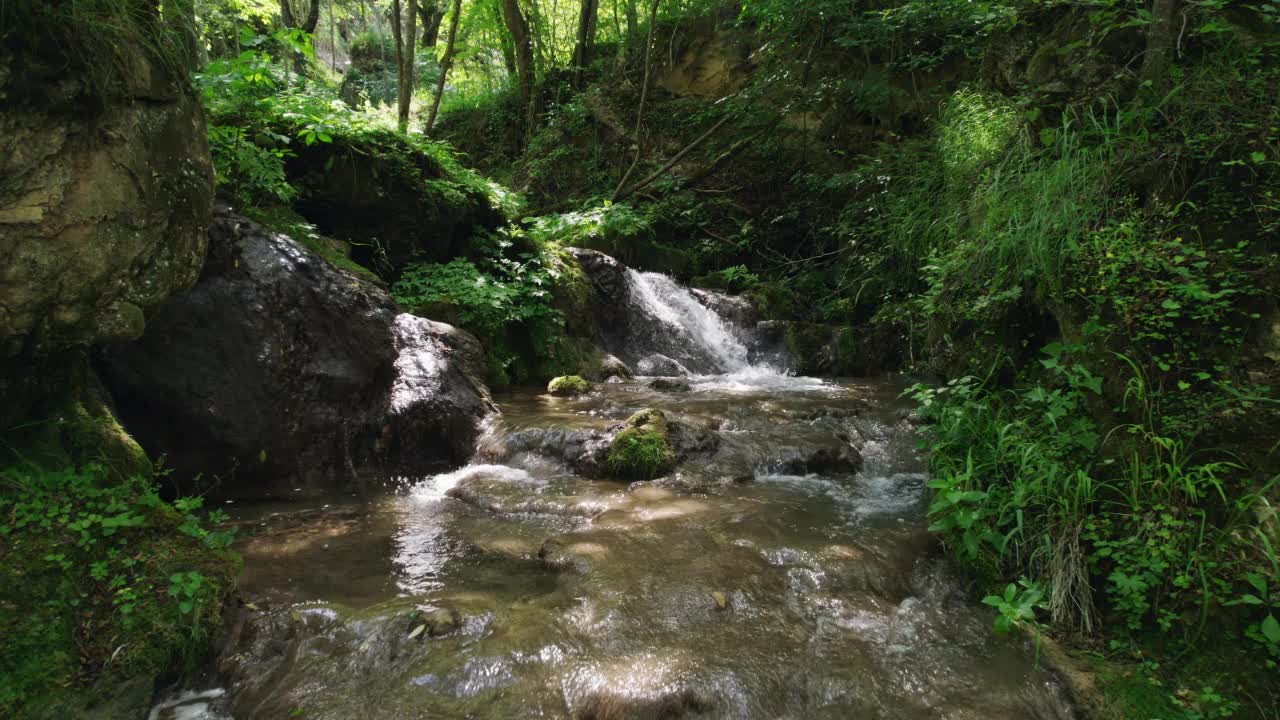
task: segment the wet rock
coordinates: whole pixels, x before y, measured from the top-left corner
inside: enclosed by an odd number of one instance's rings
[[[0,50],[0,265],[0,358],[43,357],[71,348],[84,348],[103,342],[135,339],[143,333],[146,315],[174,293],[190,286],[200,274],[213,195],[213,176],[202,109],[186,81],[151,60],[141,48],[118,47],[120,65],[104,88],[50,49],[58,43],[25,44],[26,51]]]
[[[122,418],[152,456],[164,455],[180,477],[220,477],[219,493],[242,496],[335,486],[353,480],[356,465],[377,461],[416,463],[465,461],[483,421],[495,409],[479,376],[481,354],[473,337],[446,325],[396,313],[394,304],[384,290],[328,264],[285,236],[272,233],[224,208],[217,211],[209,232],[209,253],[200,282],[159,309],[141,341],[111,349],[100,362],[105,382],[116,396]]]
[[[699,688],[679,687],[668,687],[647,693],[628,693],[619,690],[599,689],[571,703],[572,717],[576,720],[677,720],[684,718],[700,717],[716,708],[718,699],[710,693]]]
[[[657,377],[685,377],[692,373],[681,363],[665,355],[659,354],[651,354],[640,359],[636,365],[639,375]]]
[[[633,376],[633,372],[627,364],[615,356],[607,353],[602,359],[600,363],[600,371],[603,375],[629,378]]]
[[[614,355],[604,352],[599,352],[588,365],[588,369],[583,375],[589,379],[596,380],[606,380],[613,377],[627,379],[632,378],[634,374],[631,368],[623,361]]]
[[[533,514],[588,518],[598,515],[606,509],[602,504],[576,502],[568,499],[530,495],[529,488],[522,488],[506,481],[487,481],[481,478],[470,478],[447,491],[446,495],[476,508],[497,514]]]
[[[543,567],[549,571],[559,573],[568,573],[581,576],[590,574],[592,567],[592,558],[584,553],[576,552],[564,541],[554,538],[550,538],[544,542],[539,550],[538,555]]]
[[[666,423],[668,442],[679,461],[684,462],[713,455],[720,447],[720,435],[709,427],[678,418],[669,418]]]
[[[657,377],[647,383],[649,388],[663,392],[687,392],[692,388],[688,382],[681,380],[663,377]]]
[[[475,337],[453,326],[402,313],[395,317],[394,333],[397,356],[394,364],[395,376],[390,395],[386,421],[377,447],[379,458],[399,466],[416,467],[437,461],[461,462],[469,457],[487,419],[497,411],[482,378],[484,365],[483,349]]]
[[[863,463],[860,453],[851,446],[842,444],[837,446],[828,446],[804,448],[789,448],[783,451],[782,456],[773,466],[780,474],[797,475],[817,474],[822,475],[842,475],[855,474],[861,470]]]
[[[450,634],[462,625],[462,617],[456,610],[436,607],[423,608],[422,622],[426,625],[428,635],[432,637],[440,637]]]
[[[611,437],[610,433],[598,430],[555,427],[551,428],[531,428],[510,433],[505,437],[501,446],[497,451],[490,454],[491,460],[505,460],[522,453],[533,453],[559,459],[576,472],[587,477],[601,477],[604,473]]]
[[[757,322],[757,312],[751,301],[744,297],[731,295],[704,289],[691,288],[690,292],[697,300],[710,309],[726,321],[736,326],[750,326]]]

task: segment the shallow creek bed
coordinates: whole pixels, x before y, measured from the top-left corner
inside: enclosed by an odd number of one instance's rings
[[[926,480],[909,416],[892,381],[836,382],[751,372],[693,378],[664,393],[644,378],[600,386],[579,399],[527,393],[499,398],[503,414],[482,442],[472,465],[436,476],[392,479],[389,490],[372,495],[324,498],[286,506],[246,506],[236,511],[249,532],[240,544],[247,562],[241,588],[246,599],[208,684],[190,683],[157,706],[152,718],[837,718],[1062,719],[1074,717],[1062,692],[1025,643],[992,635],[989,615],[953,576],[924,523]],[[599,478],[590,457],[618,423],[647,408],[658,408],[684,432],[672,442],[681,462],[669,476],[633,484]]]

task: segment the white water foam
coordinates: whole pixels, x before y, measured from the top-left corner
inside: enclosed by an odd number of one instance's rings
[[[545,482],[534,477],[524,470],[503,465],[478,464],[465,466],[453,472],[439,474],[421,481],[412,488],[411,495],[416,499],[423,501],[437,501],[445,498],[448,491],[463,481],[478,476],[496,477],[513,483],[534,484],[541,484]]]

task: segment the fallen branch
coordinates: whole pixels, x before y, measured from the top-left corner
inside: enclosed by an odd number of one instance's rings
[[[683,157],[713,134],[718,129],[732,118],[733,114],[727,114],[718,121],[709,129],[696,139],[686,146],[661,167],[645,178],[624,191],[615,192],[613,199],[615,202],[628,196],[645,187],[655,180],[680,161]]]
[[[770,125],[738,141],[714,159],[708,166],[686,179],[686,185],[694,185],[717,171],[724,162],[735,155],[752,142],[776,126]]]

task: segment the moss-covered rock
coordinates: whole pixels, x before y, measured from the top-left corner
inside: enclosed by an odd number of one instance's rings
[[[590,383],[579,376],[572,375],[570,376],[562,376],[552,379],[547,386],[547,392],[552,395],[556,396],[571,397],[582,395],[590,391],[592,387]]]
[[[213,173],[201,108],[184,78],[151,60],[139,46],[116,48],[118,67],[105,87],[95,82],[90,69],[69,64],[59,43],[27,43],[25,51],[0,50],[0,246],[0,358],[51,355],[69,348],[136,338],[143,333],[146,313],[197,279],[203,259],[213,191]]]
[[[410,261],[423,259],[439,262],[471,254],[473,240],[481,228],[496,229],[505,219],[497,207],[484,180],[456,163],[450,153],[389,130],[371,129],[357,133],[335,134],[331,143],[300,144],[286,163],[287,178],[300,189],[295,208],[324,234],[349,240],[355,247],[354,260],[368,267],[380,262],[399,269]],[[282,126],[279,130],[292,135],[298,129]]]
[[[634,480],[649,480],[667,473],[675,466],[676,456],[669,442],[666,418],[661,410],[651,409],[638,412],[627,420],[626,426],[612,441],[608,455],[606,465],[611,476],[621,479]]]

